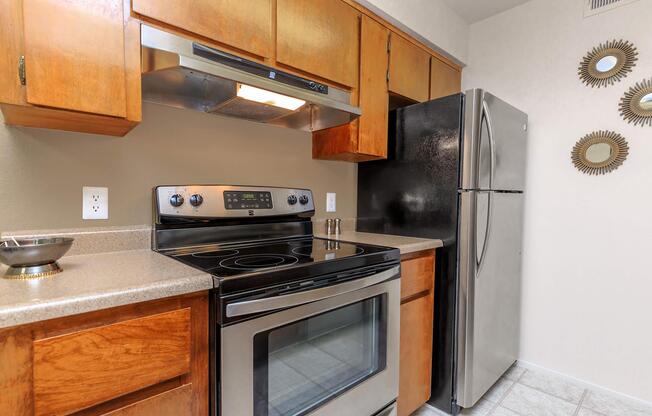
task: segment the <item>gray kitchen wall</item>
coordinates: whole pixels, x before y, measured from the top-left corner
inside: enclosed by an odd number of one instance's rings
[[[325,192],[337,192],[337,217],[355,218],[357,165],[350,163],[313,160],[311,156],[311,137],[309,133],[144,103],[142,123],[123,138],[39,129],[5,126],[0,114],[0,225],[0,231],[36,230],[152,224],[152,187],[161,184],[212,183],[305,187],[314,190],[318,218],[325,218]],[[82,221],[82,186],[105,186],[109,188],[109,220]]]

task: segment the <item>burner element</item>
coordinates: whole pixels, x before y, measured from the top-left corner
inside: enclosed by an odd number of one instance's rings
[[[297,263],[298,259],[294,256],[282,254],[253,254],[249,255],[230,257],[221,261],[219,266],[227,269],[238,270],[255,270],[273,267],[288,266]]]

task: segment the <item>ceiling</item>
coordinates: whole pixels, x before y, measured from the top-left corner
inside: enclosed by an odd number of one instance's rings
[[[467,22],[472,23],[482,20],[506,10],[527,2],[528,0],[445,0],[443,1]]]

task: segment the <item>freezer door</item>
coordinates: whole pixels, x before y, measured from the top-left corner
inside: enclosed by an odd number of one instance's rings
[[[527,115],[519,110],[485,91],[478,89],[466,92],[464,133],[462,147],[462,170],[460,188],[467,190],[492,190],[523,191],[524,185],[527,126]]]
[[[519,193],[503,193],[479,191],[460,192],[460,224],[458,310],[457,379],[456,400],[458,405],[465,408],[473,406],[500,377],[518,357],[520,329],[521,258],[523,211],[523,195]]]

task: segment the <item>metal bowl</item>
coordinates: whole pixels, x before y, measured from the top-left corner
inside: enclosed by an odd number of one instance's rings
[[[73,242],[73,238],[46,238],[24,239],[8,239],[4,239],[0,241],[0,262],[10,266],[4,276],[8,278],[19,278],[42,277],[63,271],[56,262],[71,248]]]

